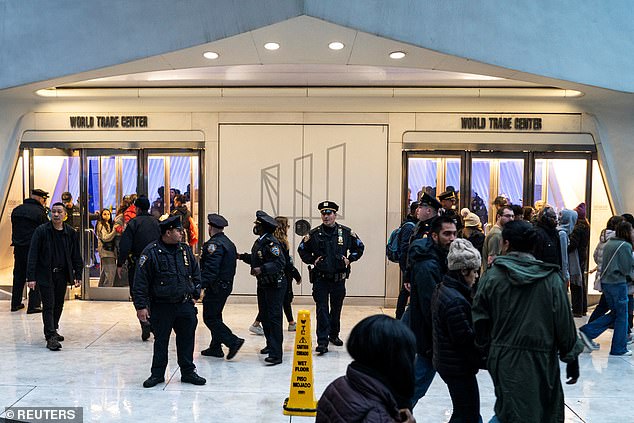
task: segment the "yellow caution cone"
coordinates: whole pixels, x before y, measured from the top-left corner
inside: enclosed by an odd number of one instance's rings
[[[311,329],[310,312],[307,310],[299,310],[298,317],[295,340],[293,367],[290,386],[290,396],[284,401],[283,412],[284,415],[306,416],[315,416],[317,403],[314,392],[313,381],[312,352]]]

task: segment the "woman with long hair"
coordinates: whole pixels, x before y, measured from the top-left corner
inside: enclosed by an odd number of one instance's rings
[[[110,210],[104,207],[99,215],[95,230],[98,241],[98,251],[101,262],[101,273],[99,283],[99,287],[113,287],[116,271],[116,261],[115,242],[116,232],[113,224]]]
[[[356,421],[373,422],[416,422],[411,413],[411,401],[414,391],[414,360],[416,352],[416,340],[412,331],[402,322],[386,315],[378,314],[362,319],[352,330],[347,342],[347,350],[354,361],[347,368],[346,375],[338,378],[328,386],[319,400],[317,407],[316,422],[339,422],[344,423]]]
[[[290,255],[290,251],[287,232],[289,227],[288,218],[283,216],[278,216],[274,219],[278,222],[278,226],[274,233],[275,238],[279,241],[282,246],[283,251],[286,261],[286,266],[284,270],[288,282],[283,301],[283,309],[288,322],[288,331],[296,331],[296,324],[293,313],[291,304],[293,299],[293,288],[290,281],[294,279],[298,285],[302,280],[300,272],[294,265],[292,257]]]

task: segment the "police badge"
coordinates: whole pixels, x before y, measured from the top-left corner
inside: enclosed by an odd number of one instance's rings
[[[148,257],[145,255],[141,255],[139,259],[139,267],[143,267],[144,263],[146,262]]]
[[[272,246],[271,249],[271,253],[276,256],[279,256],[280,254],[280,250],[278,246]]]
[[[213,243],[210,243],[207,248],[207,250],[209,254],[213,254],[216,250],[217,249],[217,245]]]

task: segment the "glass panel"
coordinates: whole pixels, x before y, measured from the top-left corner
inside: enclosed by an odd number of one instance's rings
[[[488,205],[490,201],[491,169],[491,164],[489,159],[473,159],[472,162],[471,185],[471,193],[472,197],[469,206],[470,210],[474,213],[479,216],[482,223],[484,226],[489,220],[489,216]]]
[[[501,195],[507,198],[514,205],[523,205],[523,188],[524,166],[524,159],[499,159],[499,165],[498,190],[497,195]]]
[[[436,197],[436,190],[438,170],[438,159],[432,158],[410,158],[408,162],[408,189],[410,193],[410,202],[419,200],[424,192],[426,192],[430,195]]]
[[[486,158],[474,158],[472,161],[471,187],[472,197],[469,206],[472,212],[478,215],[483,223],[494,224],[495,213],[493,202],[497,196],[504,196],[513,204],[523,205],[523,199],[524,159]]]
[[[165,157],[150,156],[148,159],[148,198],[152,201],[151,212],[157,218],[166,213],[164,201],[165,177]]]
[[[589,264],[589,268],[593,269],[597,267],[593,257],[594,250],[598,244],[601,232],[605,227],[608,220],[613,214],[610,205],[606,189],[597,160],[593,160],[592,165],[592,196],[590,228],[591,236],[590,235]],[[588,273],[588,293],[599,294],[594,288],[594,280],[597,272]]]
[[[572,209],[585,200],[587,159],[535,159],[535,201],[545,200],[558,211],[564,208]]]

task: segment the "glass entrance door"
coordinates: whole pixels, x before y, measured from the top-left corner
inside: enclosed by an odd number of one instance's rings
[[[136,151],[127,152],[103,150],[85,150],[83,157],[82,192],[86,192],[82,209],[86,211],[83,215],[84,223],[82,231],[84,259],[87,270],[85,277],[86,294],[85,298],[106,300],[110,299],[127,300],[129,296],[129,283],[125,271],[120,278],[116,271],[116,259],[119,241],[127,223],[126,212],[132,206],[131,197],[138,192],[138,159]]]
[[[430,156],[415,156],[409,157],[407,165],[407,175],[408,197],[409,201],[404,205],[407,210],[411,202],[420,200],[423,194],[426,193],[431,196],[436,197],[446,190],[454,190],[459,200],[461,187],[460,183],[461,179],[461,157],[454,155],[435,154]],[[457,207],[461,202],[457,201]]]

